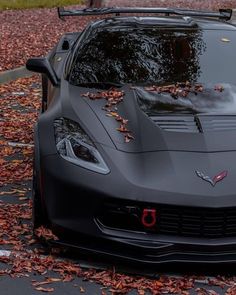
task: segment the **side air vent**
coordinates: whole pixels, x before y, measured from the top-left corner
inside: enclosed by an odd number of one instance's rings
[[[70,46],[69,40],[65,39],[62,44],[62,50],[69,50]]]
[[[198,133],[199,129],[196,121],[194,116],[184,116],[180,115],[182,116],[151,116],[150,119],[151,119],[161,128],[167,131],[184,132],[194,133]]]
[[[236,130],[236,116],[228,116],[219,115],[215,116],[213,115],[183,116],[182,115],[178,116],[170,115],[172,116],[165,116],[149,116],[158,126],[166,131],[179,132],[195,133],[204,132],[225,131]]]

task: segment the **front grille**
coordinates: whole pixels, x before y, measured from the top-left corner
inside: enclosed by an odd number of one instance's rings
[[[225,131],[236,130],[236,116],[230,115],[224,115],[226,116],[220,115],[216,116],[210,115],[198,115],[194,116],[190,115],[186,116],[182,115],[172,115],[168,116],[162,115],[160,116],[150,116],[149,118],[158,126],[162,129],[166,131],[178,132],[197,133],[217,131]]]
[[[148,232],[158,234],[174,235],[192,237],[213,238],[232,237],[236,237],[236,208],[216,209],[197,208],[176,206],[157,205],[133,204],[122,205],[113,203],[106,203],[102,211],[98,216],[98,220],[106,227],[117,229],[141,232]],[[141,219],[142,213],[144,208],[152,208],[156,209],[157,214],[157,222],[155,226],[151,228],[145,228],[142,224]]]

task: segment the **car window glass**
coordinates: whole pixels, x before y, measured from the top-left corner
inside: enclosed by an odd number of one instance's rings
[[[234,56],[236,48],[236,40],[234,31],[215,30],[201,30],[197,28],[183,29],[173,29],[153,28],[148,28],[104,29],[96,30],[91,35],[78,50],[78,54],[70,76],[70,82],[75,85],[82,83],[105,82],[121,83],[142,84],[159,83],[157,84],[189,81],[192,83],[198,82],[221,83],[219,82],[235,83],[236,78],[236,68],[231,65],[235,62]]]

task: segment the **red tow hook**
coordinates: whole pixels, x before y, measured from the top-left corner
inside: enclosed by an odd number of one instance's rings
[[[143,225],[146,227],[153,227],[156,223],[156,209],[143,209],[142,218],[141,220]]]

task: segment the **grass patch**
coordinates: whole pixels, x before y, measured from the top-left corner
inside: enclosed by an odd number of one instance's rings
[[[18,9],[37,8],[45,8],[61,6],[65,6],[75,4],[81,4],[85,1],[81,0],[0,0],[0,10],[9,9]]]

